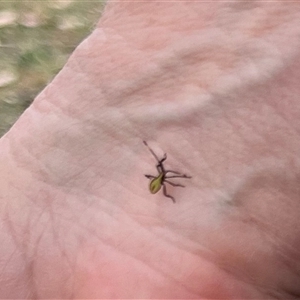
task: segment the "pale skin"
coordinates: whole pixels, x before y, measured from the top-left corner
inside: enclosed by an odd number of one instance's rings
[[[0,204],[1,225],[0,238],[0,298],[89,298],[272,299],[295,299],[300,297],[300,203],[299,199],[300,185],[300,80],[300,4],[295,2],[232,1],[228,2],[131,2],[109,2],[96,29],[76,50],[62,71],[36,99],[11,130],[0,140]],[[156,162],[143,143],[145,139],[161,159],[167,152],[166,168],[192,175],[191,179],[174,178],[178,184],[184,183],[185,188],[168,187],[168,192],[176,198],[175,204],[161,193],[151,194],[144,174],[154,174]]]

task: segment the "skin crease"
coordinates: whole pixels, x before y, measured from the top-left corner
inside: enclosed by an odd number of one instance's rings
[[[0,182],[0,225],[0,298],[87,298],[262,299],[295,299],[300,297],[300,220],[299,216],[300,148],[300,86],[300,3],[292,2],[237,1],[223,2],[109,2],[95,30],[75,51],[63,69],[38,97],[0,142]],[[175,204],[161,192],[152,195],[148,188],[149,181],[143,174],[157,175],[154,158],[145,146],[143,140],[147,141],[160,158],[167,152],[166,168],[192,175],[192,179],[177,179],[185,188],[168,186],[168,192],[176,198]]]

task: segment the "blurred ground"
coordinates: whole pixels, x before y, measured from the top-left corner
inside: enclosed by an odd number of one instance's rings
[[[20,115],[30,104],[38,93],[47,85],[63,66],[74,49],[93,29],[100,16],[105,4],[105,0],[76,0],[26,1],[22,0],[8,1],[0,1],[0,137],[10,128]]]

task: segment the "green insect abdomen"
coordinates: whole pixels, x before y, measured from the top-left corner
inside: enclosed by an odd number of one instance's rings
[[[153,179],[150,183],[149,188],[151,193],[154,194],[156,193],[161,189],[162,183],[163,174],[160,174],[159,176]]]

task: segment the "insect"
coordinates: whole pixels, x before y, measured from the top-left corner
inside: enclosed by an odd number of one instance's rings
[[[156,168],[158,172],[158,176],[149,175],[145,175],[146,178],[151,179],[149,186],[149,191],[153,194],[157,193],[163,186],[163,192],[164,196],[170,198],[174,203],[176,202],[174,197],[168,194],[167,195],[167,191],[165,183],[167,183],[173,186],[181,187],[185,187],[184,185],[171,182],[167,179],[176,178],[191,178],[193,177],[174,171],[165,169],[163,163],[167,158],[167,154],[165,153],[162,159],[158,159],[157,155],[154,152],[149,146],[146,141],[142,141],[147,147],[151,153],[155,158],[157,162]],[[168,175],[169,173],[174,174],[169,176]]]

